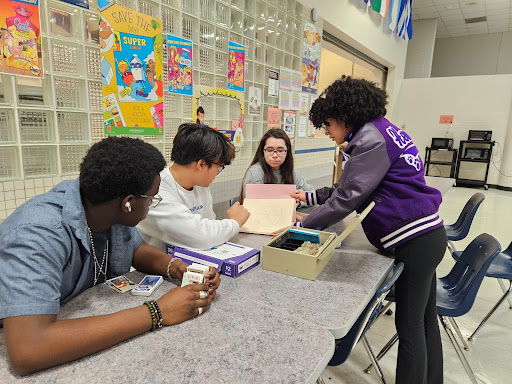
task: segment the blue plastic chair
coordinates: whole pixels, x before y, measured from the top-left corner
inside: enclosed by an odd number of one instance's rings
[[[237,202],[238,202],[239,197],[237,196],[238,197],[234,197],[230,199],[229,204],[231,206],[235,204]]]
[[[509,308],[512,309],[512,303],[509,296],[512,291],[512,241],[506,250],[498,254],[490,266],[485,276],[487,277],[496,278],[503,292],[503,294],[497,302],[480,323],[473,333],[468,338],[468,340],[472,340],[478,331],[482,328],[497,309],[505,300],[508,300]],[[451,253],[455,260],[459,259],[462,252],[458,251]],[[508,281],[509,285],[508,290],[505,286],[501,279]]]
[[[464,344],[464,349],[468,348],[454,318],[462,316],[470,310],[474,302],[481,283],[489,268],[501,251],[500,243],[492,236],[485,233],[475,238],[465,249],[448,275],[437,279],[437,308],[439,319],[451,342],[472,383],[477,384],[476,378],[459,345],[455,338],[452,327]],[[396,333],[393,337],[379,353],[376,358],[377,362],[385,354],[398,339],[398,335]],[[389,294],[387,300],[395,300]],[[372,364],[364,371],[369,372]]]
[[[486,197],[481,193],[477,192],[468,200],[455,223],[449,225],[445,225],[448,241],[448,247],[451,252],[457,251],[456,250],[452,242],[461,240],[465,238],[468,234],[473,220],[476,213],[480,205]]]
[[[345,337],[336,340],[336,346],[334,355],[328,364],[330,366],[336,366],[344,363],[359,340],[362,340],[370,359],[378,369],[379,375],[383,383],[386,383],[385,378],[365,335],[371,325],[377,317],[381,309],[383,300],[403,270],[404,266],[403,263],[399,263],[394,266],[392,274],[378,289],[370,302],[361,314]]]

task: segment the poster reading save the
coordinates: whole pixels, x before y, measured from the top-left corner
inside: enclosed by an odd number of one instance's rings
[[[162,53],[163,49],[161,20],[103,0],[97,0],[100,8],[100,31],[99,29],[103,99],[103,110],[105,134],[159,135],[163,135],[163,92]]]
[[[0,0],[0,72],[18,75],[22,75],[34,77],[43,77],[41,50],[41,37],[39,11],[39,0]]]

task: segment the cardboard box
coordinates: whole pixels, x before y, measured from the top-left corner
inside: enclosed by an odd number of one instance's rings
[[[334,254],[335,249],[366,216],[376,203],[372,202],[363,212],[357,214],[355,218],[338,237],[335,233],[302,228],[298,228],[290,229],[273,239],[267,244],[263,246],[262,253],[262,268],[273,271],[311,280],[315,280],[330,260]],[[306,239],[309,235],[318,235],[320,240],[321,246],[316,254],[311,255],[280,248],[276,248],[286,240],[294,237],[297,238],[297,232],[304,234],[303,238]]]
[[[179,258],[189,264],[196,263],[215,267],[217,271],[227,276],[236,277],[244,273],[260,263],[260,251],[249,247],[227,242],[217,247],[203,251],[194,251],[183,248],[170,245],[166,245],[166,253]]]

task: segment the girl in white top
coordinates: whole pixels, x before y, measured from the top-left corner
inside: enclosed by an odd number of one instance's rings
[[[239,198],[240,203],[242,203],[245,195],[245,188],[246,184],[295,184],[298,189],[311,192],[315,190],[313,186],[307,183],[301,176],[298,171],[294,170],[294,163],[290,140],[287,134],[281,128],[274,128],[268,130],[261,139],[254,157],[243,179],[241,192]]]

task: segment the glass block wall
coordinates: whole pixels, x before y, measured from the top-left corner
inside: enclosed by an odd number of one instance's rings
[[[0,221],[33,195],[46,191],[63,179],[76,178],[81,160],[91,144],[105,138],[103,131],[101,76],[99,65],[100,53],[98,44],[88,32],[87,24],[98,24],[98,11],[94,0],[90,1],[90,10],[84,9],[55,0],[40,0],[44,73],[43,79],[0,74]],[[214,202],[218,203],[238,194],[241,180],[261,137],[267,129],[266,114],[267,107],[278,107],[278,98],[268,97],[268,71],[284,67],[300,71],[303,27],[305,20],[310,20],[310,9],[295,0],[269,1],[261,0],[114,0],[118,4],[162,19],[164,38],[167,33],[192,40],[194,44],[194,84],[226,88],[228,40],[244,45],[246,49],[246,62],[245,66],[246,90],[251,86],[261,87],[263,96],[262,115],[256,116],[244,115],[244,145],[238,152],[234,163],[216,178],[212,187]],[[294,144],[296,166],[306,179],[332,174],[333,143],[327,139],[299,138],[296,133]],[[192,97],[164,93],[164,135],[138,137],[157,147],[169,162],[173,138],[180,124],[192,120]],[[219,95],[200,99],[200,103],[207,111],[207,123],[220,129],[228,128],[229,120],[241,113],[238,104]],[[64,33],[53,27],[50,21],[53,12],[64,12],[70,15],[70,29]],[[329,149],[324,151],[308,152],[315,149]],[[164,64],[164,80],[168,76]],[[315,24],[322,27],[322,20]]]

